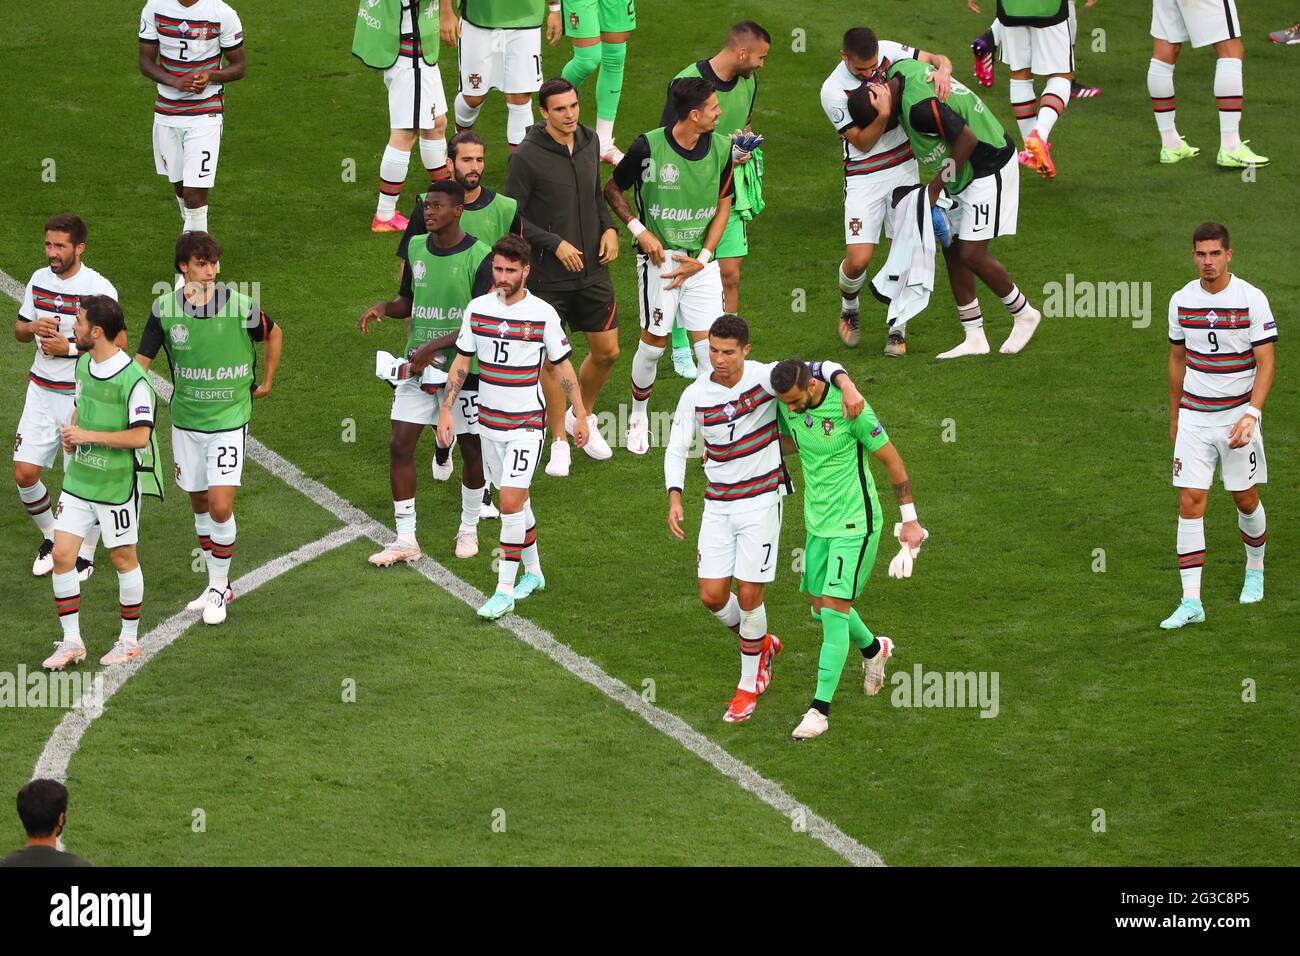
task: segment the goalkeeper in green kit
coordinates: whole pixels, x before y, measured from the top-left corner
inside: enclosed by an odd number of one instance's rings
[[[869,404],[855,420],[844,417],[838,388],[814,378],[803,361],[787,360],[776,364],[770,382],[781,404],[780,425],[784,453],[800,453],[803,463],[806,542],[802,588],[812,599],[813,615],[823,626],[816,695],[793,736],[796,740],[812,739],[827,731],[830,707],[851,643],[863,654],[864,692],[874,696],[883,687],[885,664],[896,648],[890,637],[873,635],[852,606],[865,586],[876,557],[883,518],[866,455],[870,454],[885,464],[899,504],[902,520],[893,530],[902,548],[890,565],[890,577],[910,577],[914,561],[927,534],[917,520],[907,472],[902,459]]]

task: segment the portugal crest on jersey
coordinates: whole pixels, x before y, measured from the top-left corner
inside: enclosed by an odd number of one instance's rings
[[[829,419],[824,419],[822,422],[823,431],[825,436],[829,437],[834,429],[834,422]]]
[[[580,18],[578,12],[571,12],[569,16],[570,24],[573,29],[578,29]]]

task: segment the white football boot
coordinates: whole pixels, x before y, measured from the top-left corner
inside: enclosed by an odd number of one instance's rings
[[[816,709],[810,708],[806,713],[798,726],[792,733],[793,740],[804,740],[816,738],[828,729],[828,718]]]

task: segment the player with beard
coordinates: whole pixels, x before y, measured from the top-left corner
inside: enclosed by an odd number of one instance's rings
[[[60,453],[59,427],[71,421],[74,412],[75,368],[79,352],[73,330],[80,298],[91,295],[105,295],[116,300],[117,293],[111,282],[82,262],[88,227],[77,215],[56,215],[45,224],[44,247],[47,266],[35,272],[27,284],[14,330],[18,342],[36,342],[36,353],[29,374],[26,396],[14,443],[14,475],[21,501],[43,537],[31,570],[38,577],[50,574],[53,567],[53,531],[55,522],[49,493],[41,478],[42,470],[53,466]],[[80,581],[91,577],[99,529],[97,525],[87,529],[76,564]],[[65,472],[70,460],[68,453],[62,454]]]

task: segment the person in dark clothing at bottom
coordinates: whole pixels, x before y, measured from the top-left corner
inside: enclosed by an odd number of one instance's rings
[[[0,860],[0,867],[89,867],[94,865],[81,857],[61,850],[59,837],[65,828],[68,799],[68,790],[62,783],[48,779],[35,779],[26,784],[17,794],[17,811],[28,836],[27,845]]]

